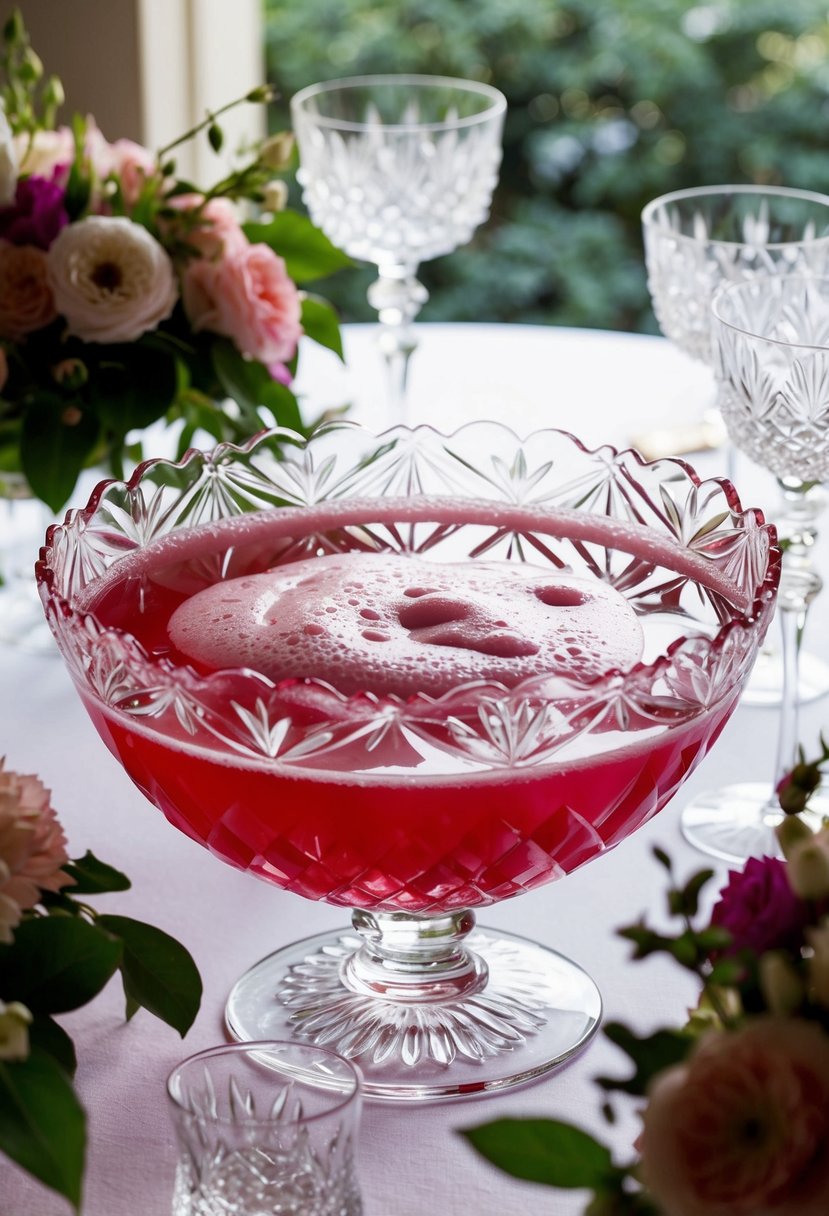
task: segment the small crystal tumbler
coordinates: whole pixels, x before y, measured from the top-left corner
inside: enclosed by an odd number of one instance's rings
[[[355,1170],[355,1144],[360,1112],[362,1079],[356,1066],[327,1050],[297,1043],[270,1041],[224,1045],[201,1052],[181,1062],[169,1076],[167,1086],[179,1148],[172,1216],[360,1216],[363,1210]]]

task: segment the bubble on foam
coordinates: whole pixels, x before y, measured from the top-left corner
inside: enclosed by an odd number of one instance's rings
[[[251,666],[273,679],[317,677],[349,693],[365,690],[409,696],[419,691],[437,695],[463,681],[495,679],[509,685],[534,674],[555,673],[586,681],[613,668],[627,669],[641,657],[643,634],[635,614],[620,594],[604,583],[519,563],[487,562],[442,565],[398,554],[343,554],[301,560],[255,576],[219,583],[192,596],[173,614],[169,627],[171,643],[188,658],[212,668]]]

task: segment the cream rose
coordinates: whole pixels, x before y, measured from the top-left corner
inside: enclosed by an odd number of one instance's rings
[[[57,309],[66,319],[69,333],[85,341],[103,343],[130,342],[156,327],[171,314],[177,299],[176,281],[171,261],[163,248],[145,228],[123,217],[92,216],[64,228],[48,250],[48,271]]]
[[[284,261],[264,244],[246,244],[226,251],[225,256],[218,261],[196,260],[190,263],[184,275],[182,290],[184,307],[196,331],[206,329],[229,337],[243,354],[266,364],[288,361],[292,358],[302,332],[300,298],[295,285],[288,275]]]
[[[75,149],[73,133],[70,128],[64,126],[54,130],[47,131],[43,130],[28,134],[22,134],[15,137],[15,148],[19,163],[20,173],[50,178],[57,167],[69,167],[74,158]]]
[[[50,323],[57,314],[48,275],[47,256],[43,250],[31,245],[17,246],[5,241],[0,241],[0,336],[15,342]]]
[[[42,891],[56,892],[73,881],[62,869],[68,860],[65,837],[49,800],[49,794],[37,777],[5,771],[0,760],[0,942],[11,942],[13,928],[19,923],[22,912],[38,903]]]
[[[642,1180],[664,1216],[827,1216],[829,1202],[829,1038],[816,1024],[798,1019],[762,1018],[736,1032],[714,1032],[703,1040],[686,1063],[659,1074],[650,1092],[640,1144]]]

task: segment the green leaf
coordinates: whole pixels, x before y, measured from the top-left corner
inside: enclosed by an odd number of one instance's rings
[[[28,405],[22,422],[20,451],[22,467],[32,491],[55,512],[59,511],[72,493],[79,475],[99,442],[100,427],[94,413],[79,406],[75,412],[70,403],[56,395],[43,393]]]
[[[306,335],[322,346],[335,352],[342,361],[344,357],[338,316],[333,307],[321,297],[306,295],[302,303],[301,322]]]
[[[599,1188],[614,1170],[610,1150],[586,1132],[572,1125],[557,1120],[504,1118],[475,1127],[464,1129],[460,1132],[481,1155],[506,1173],[518,1178],[559,1188]]]
[[[250,435],[254,434],[265,425],[257,409],[263,406],[269,409],[274,416],[278,425],[284,426],[303,434],[305,430],[296,398],[287,387],[274,380],[264,366],[256,361],[245,359],[230,342],[221,340],[213,343],[212,354],[214,368],[225,392],[238,403]]]
[[[72,1039],[60,1025],[47,1015],[40,1015],[35,1017],[29,1027],[29,1039],[32,1047],[36,1047],[50,1055],[64,1070],[70,1077],[74,1076],[77,1065],[76,1055]]]
[[[132,344],[102,346],[99,360],[90,380],[90,398],[105,426],[116,435],[123,436],[130,430],[145,428],[163,416],[175,398],[178,386],[177,358],[172,349],[165,349],[160,343],[140,341]]]
[[[596,1080],[607,1091],[619,1091],[633,1095],[644,1095],[651,1080],[656,1074],[683,1061],[694,1043],[694,1037],[682,1031],[661,1030],[639,1039],[629,1028],[619,1023],[608,1023],[604,1028],[605,1035],[628,1055],[634,1064],[634,1074],[623,1081],[612,1078],[600,1077]]]
[[[119,939],[123,945],[121,968],[127,1002],[127,1013],[130,1017],[137,1003],[178,1031],[184,1037],[198,1013],[202,992],[202,982],[194,961],[186,949],[172,937],[157,928],[127,917],[106,915],[98,917],[98,924]]]
[[[131,886],[130,880],[126,875],[95,857],[88,849],[83,857],[67,863],[63,868],[75,881],[67,893],[72,895],[83,894],[97,894],[128,890]]]
[[[699,908],[699,897],[702,891],[714,875],[715,871],[711,869],[705,869],[693,874],[682,889],[683,905],[685,913],[690,919],[696,916]]]
[[[0,1063],[0,1150],[38,1180],[67,1199],[77,1211],[80,1207],[86,1138],[84,1112],[65,1073],[50,1055],[34,1047],[26,1061]]]
[[[287,209],[277,213],[268,224],[252,223],[242,225],[250,243],[263,243],[268,245],[285,260],[288,273],[295,282],[306,283],[354,265],[351,259],[331,243],[327,237],[305,216]]]
[[[11,994],[36,1014],[64,1013],[86,1004],[102,989],[119,965],[122,951],[121,943],[96,926],[82,919],[63,916],[47,916],[25,920],[16,928],[14,943],[0,947],[0,968],[4,994]]]

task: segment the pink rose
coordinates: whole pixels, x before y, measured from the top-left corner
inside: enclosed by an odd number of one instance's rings
[[[0,759],[0,941],[11,942],[12,930],[20,921],[21,913],[37,904],[43,891],[56,892],[73,881],[61,868],[68,860],[65,837],[49,800],[49,794],[37,777],[5,771]]]
[[[827,1216],[829,1206],[829,1038],[815,1023],[792,1019],[761,1018],[736,1032],[715,1032],[703,1039],[685,1063],[659,1074],[651,1089],[640,1143],[642,1180],[664,1216]]]
[[[0,240],[0,336],[15,342],[50,323],[57,314],[48,276],[47,254],[41,249],[34,246],[19,246]]]
[[[169,206],[182,214],[176,225],[176,235],[183,243],[197,251],[202,258],[215,260],[235,250],[249,245],[241,227],[235,207],[230,200],[222,198],[209,199],[206,203],[202,196],[197,194],[186,194],[169,199]]]
[[[207,330],[230,337],[242,354],[266,364],[283,363],[292,358],[302,332],[300,299],[296,286],[288,275],[284,261],[265,244],[246,244],[226,250],[224,257],[217,261],[199,259],[188,264],[183,277],[182,294],[185,310],[196,331]]]
[[[107,172],[115,175],[120,183],[124,204],[129,209],[135,205],[147,180],[155,174],[157,167],[155,158],[146,148],[128,139],[119,139],[109,146],[110,161]]]

